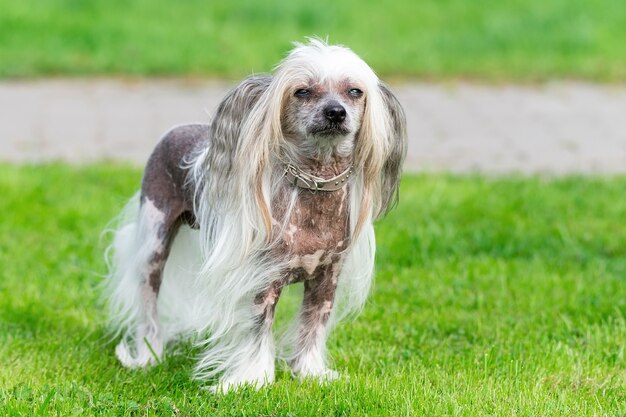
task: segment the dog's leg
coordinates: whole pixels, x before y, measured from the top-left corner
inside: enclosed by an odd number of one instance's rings
[[[336,262],[331,265],[327,266],[321,274],[315,278],[304,281],[304,291],[303,302],[298,321],[294,356],[291,362],[292,371],[297,376],[302,378],[309,377],[315,377],[321,380],[334,379],[338,376],[336,372],[327,368],[325,353],[328,320],[332,309],[337,285],[337,279],[340,267],[340,262]]]
[[[208,125],[188,125],[178,127],[167,133],[154,150],[147,163],[141,186],[139,215],[136,221],[127,225],[125,233],[119,233],[121,244],[114,244],[117,261],[112,275],[114,286],[111,297],[114,319],[125,332],[124,340],[116,349],[117,356],[123,364],[130,367],[143,366],[158,360],[162,353],[165,340],[159,328],[157,309],[157,298],[161,283],[163,270],[175,236],[181,223],[186,222],[193,227],[195,220],[193,214],[194,188],[186,186],[188,172],[184,163],[207,139]]]
[[[135,238],[137,252],[129,255],[136,257],[135,268],[136,279],[135,284],[139,288],[128,288],[128,291],[137,291],[137,297],[133,321],[128,335],[116,348],[116,354],[121,363],[127,367],[142,367],[159,361],[163,352],[164,342],[160,333],[157,309],[157,299],[162,277],[163,270],[175,235],[179,225],[178,218],[178,210],[168,210],[168,214],[158,209],[150,199],[144,199],[141,205]]]
[[[226,392],[239,386],[247,384],[251,385],[258,389],[265,385],[273,382],[275,374],[275,349],[272,334],[272,327],[276,305],[282,290],[282,285],[279,281],[266,290],[256,296],[254,309],[256,314],[254,318],[253,328],[243,332],[237,341],[238,345],[229,359],[229,363],[217,386],[211,387],[213,392]]]

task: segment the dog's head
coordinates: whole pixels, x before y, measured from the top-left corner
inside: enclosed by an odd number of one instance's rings
[[[354,169],[352,195],[360,196],[356,233],[367,220],[385,214],[396,200],[401,168],[406,151],[406,123],[402,108],[395,97],[362,59],[346,47],[329,45],[317,38],[305,44],[298,44],[278,66],[271,77],[252,77],[243,82],[227,96],[220,106],[212,127],[212,142],[230,156],[219,153],[209,165],[217,168],[213,175],[219,185],[233,177],[239,189],[237,195],[244,204],[252,200],[249,193],[253,191],[255,204],[249,211],[260,211],[267,229],[271,228],[269,208],[271,197],[271,172],[277,172],[278,162],[286,160],[297,164],[303,160],[315,159],[323,163],[335,156],[350,158]]]
[[[378,89],[377,80],[373,72],[356,54],[344,47],[326,45],[319,41],[313,40],[309,45],[298,45],[276,70],[275,79],[283,86],[281,109],[281,123],[282,135],[290,148],[290,153],[305,157],[318,157],[332,153],[347,156],[353,151],[355,138],[360,129],[368,100],[372,89]]]

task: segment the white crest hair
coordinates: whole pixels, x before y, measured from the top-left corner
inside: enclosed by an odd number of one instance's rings
[[[284,228],[279,219],[273,219],[272,203],[283,197],[287,203],[288,211],[284,220],[288,219],[299,190],[284,188],[283,172],[278,161],[284,150],[281,120],[286,100],[303,81],[342,78],[356,79],[363,86],[366,99],[362,123],[356,137],[353,154],[355,173],[350,185],[350,243],[339,279],[335,305],[332,315],[333,322],[362,307],[369,292],[373,270],[375,245],[372,221],[387,211],[396,192],[401,161],[405,151],[403,121],[392,116],[401,109],[365,62],[349,49],[342,46],[330,46],[318,39],[310,39],[308,44],[298,44],[276,68],[272,78],[252,78],[244,82],[226,98],[211,125],[212,134],[206,146],[188,161],[189,183],[195,190],[194,210],[200,231],[183,226],[175,240],[164,271],[158,306],[163,343],[181,334],[196,333],[206,350],[196,368],[196,378],[207,379],[223,373],[223,380],[237,380],[242,375],[228,375],[234,369],[244,369],[249,362],[274,349],[271,340],[266,340],[261,347],[253,338],[256,314],[255,297],[277,279],[286,266],[285,262],[268,256],[278,234],[271,228]],[[135,310],[137,294],[122,288],[113,293],[113,316],[118,328],[132,329],[139,314]],[[111,269],[112,288],[126,287],[127,275],[120,271],[133,255],[137,248],[129,248],[124,235],[136,218],[119,229],[114,244],[117,266]],[[241,106],[237,121],[226,115],[228,105]],[[227,138],[220,139],[220,129],[225,129]],[[273,378],[273,371],[268,368],[265,375]]]

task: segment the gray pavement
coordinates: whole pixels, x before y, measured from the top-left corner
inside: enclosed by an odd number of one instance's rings
[[[416,83],[392,85],[407,113],[410,142],[406,168],[412,170],[503,173],[514,172],[558,174],[575,173],[626,173],[626,85],[598,85],[568,82],[556,82],[538,86],[488,85],[455,82],[447,84]],[[15,162],[36,162],[58,160],[80,163],[104,160],[120,160],[143,165],[155,143],[173,125],[191,122],[206,122],[232,83],[192,80],[161,80],[79,79],[75,80],[0,81],[0,160]]]

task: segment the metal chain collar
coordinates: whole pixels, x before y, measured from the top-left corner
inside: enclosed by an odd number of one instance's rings
[[[292,184],[299,187],[313,191],[322,191],[329,192],[339,190],[348,182],[350,177],[353,172],[353,166],[350,166],[340,174],[332,178],[328,179],[321,178],[307,173],[295,166],[289,163],[284,163],[285,172],[284,177]]]

